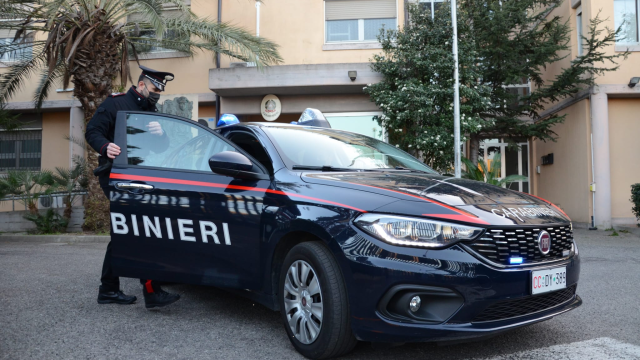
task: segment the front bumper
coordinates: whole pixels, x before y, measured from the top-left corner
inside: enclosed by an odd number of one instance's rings
[[[453,341],[490,336],[500,332],[546,320],[580,306],[582,301],[578,295],[573,294],[552,306],[526,314],[492,321],[476,321],[488,307],[497,303],[531,299],[531,271],[565,266],[567,271],[567,287],[577,286],[579,275],[579,257],[575,256],[562,262],[515,269],[499,269],[479,260],[457,245],[443,250],[430,250],[393,246],[380,241],[353,227],[338,243],[341,253],[339,258],[349,293],[352,326],[355,336],[361,341],[385,342]],[[389,299],[388,293],[398,288],[411,288],[411,286],[441,289],[457,294],[459,303],[447,318],[434,321],[411,320],[394,317],[381,310],[381,303]]]

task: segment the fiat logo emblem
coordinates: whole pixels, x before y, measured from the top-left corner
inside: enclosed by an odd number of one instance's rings
[[[551,246],[551,239],[550,234],[546,231],[541,231],[538,235],[538,247],[540,252],[544,255],[548,254],[550,252]]]

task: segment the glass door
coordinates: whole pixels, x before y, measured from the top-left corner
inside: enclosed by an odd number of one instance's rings
[[[487,139],[480,143],[480,158],[485,160],[490,170],[494,164],[492,164],[494,156],[500,153],[501,162],[499,172],[499,178],[503,178],[510,175],[521,175],[526,177],[526,180],[509,183],[506,185],[509,189],[529,193],[529,148],[528,141],[524,140],[518,141],[518,148],[509,147],[507,143],[502,139]]]

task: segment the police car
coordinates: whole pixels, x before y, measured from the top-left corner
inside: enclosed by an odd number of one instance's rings
[[[271,309],[279,311],[293,347],[308,358],[319,359],[346,354],[360,341],[379,343],[462,340],[485,336],[546,320],[580,306],[582,301],[576,293],[580,264],[570,219],[561,209],[547,201],[528,194],[473,181],[442,176],[410,155],[384,142],[354,133],[331,129],[320,112],[308,110],[298,124],[238,123],[212,130],[192,120],[156,113],[118,112],[114,142],[124,150],[113,162],[110,178],[113,264],[118,276],[214,286],[235,290]],[[171,146],[159,153],[144,125],[157,120],[169,138]]]

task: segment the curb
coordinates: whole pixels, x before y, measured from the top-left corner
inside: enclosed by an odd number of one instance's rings
[[[73,235],[69,234],[55,235],[17,235],[8,234],[4,235],[0,235],[0,243],[5,242],[41,243],[69,243],[73,244],[80,243],[106,243],[110,241],[110,236],[88,235]]]

